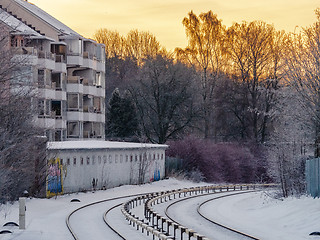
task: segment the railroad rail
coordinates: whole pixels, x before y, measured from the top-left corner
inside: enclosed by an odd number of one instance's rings
[[[111,226],[107,220],[107,214],[112,210],[122,205],[122,203],[118,204],[107,210],[103,215],[103,219],[107,226],[115,232],[121,239],[126,240],[126,238],[125,237],[121,235],[121,233],[117,231]]]
[[[230,231],[246,237],[250,239],[259,240],[259,238],[257,238],[248,234],[235,229],[222,224],[212,220],[204,215],[201,211],[201,207],[205,204],[211,201],[213,201],[219,199],[236,195],[240,194],[251,193],[249,192],[236,192],[238,193],[234,193],[226,195],[220,196],[207,200],[203,202],[197,207],[197,211],[200,216],[205,219],[209,222],[210,222],[216,225],[226,229]]]
[[[149,194],[147,193],[142,193],[140,194],[136,194],[123,196],[106,199],[90,203],[82,206],[72,211],[66,218],[66,225],[74,240],[79,240],[79,238],[76,234],[74,230],[72,228],[70,223],[70,219],[72,215],[81,210],[88,207],[99,204],[104,203],[109,201],[113,201],[123,199],[135,197],[142,195]],[[119,205],[116,205],[104,213],[103,218],[104,221],[110,229],[120,237],[120,238],[125,239],[121,234],[120,232],[119,232],[115,229],[107,222],[106,217],[106,216],[111,209],[112,209],[118,206]],[[120,206],[122,204],[121,202]]]
[[[147,235],[152,234],[154,239],[163,240],[175,240],[180,232],[180,240],[184,240],[186,236],[187,239],[208,240],[210,239],[202,235],[187,227],[183,226],[176,222],[161,215],[155,211],[152,206],[156,204],[162,203],[172,199],[189,196],[196,195],[212,194],[214,193],[226,191],[226,192],[233,191],[255,190],[257,189],[278,186],[275,184],[248,184],[244,185],[229,185],[219,186],[215,185],[187,188],[147,194],[139,196],[128,201],[122,205],[121,211],[130,224],[138,230],[140,229],[142,233],[146,232]],[[133,208],[137,207],[139,205],[144,205],[144,219],[140,219],[132,213]]]
[[[246,237],[247,238],[252,239],[259,240],[259,239],[255,237],[248,234],[244,233],[232,228],[225,225],[219,223],[208,218],[203,214],[202,214],[200,210],[201,206],[202,206],[208,202],[219,199],[236,195],[250,193],[255,192],[257,191],[251,190],[247,191],[243,191],[235,193],[228,194],[212,198],[203,202],[197,207],[197,211],[199,215],[207,221],[225,229],[227,229],[227,230]],[[214,193],[209,193],[201,195],[197,195],[186,198],[181,199],[174,202],[168,205],[165,209],[165,216],[172,221],[178,223],[176,224],[183,225],[169,216],[168,212],[169,208],[170,208],[174,205],[190,199],[191,198],[202,197],[208,195],[215,194],[218,192],[212,192]]]

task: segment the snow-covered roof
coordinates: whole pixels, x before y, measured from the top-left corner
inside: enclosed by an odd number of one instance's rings
[[[67,150],[76,149],[130,149],[149,148],[147,149],[154,148],[167,148],[168,146],[169,145],[159,144],[150,144],[142,143],[120,142],[110,141],[94,140],[83,140],[79,141],[72,141],[52,142],[48,142],[47,147],[47,149],[52,150],[56,150],[69,149]]]
[[[25,24],[21,21],[16,18],[5,11],[1,9],[0,10],[0,21],[4,22],[7,26],[9,26],[12,30],[24,35],[31,35],[39,37],[41,37],[43,36]]]
[[[76,32],[47,13],[35,5],[31,3],[24,0],[14,0],[15,2],[33,14],[37,16],[41,19],[46,22],[53,27],[58,31],[62,33],[67,34],[76,35],[81,37],[81,35]]]

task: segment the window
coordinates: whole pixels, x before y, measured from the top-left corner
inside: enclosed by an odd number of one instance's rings
[[[120,163],[124,162],[123,161],[123,155],[120,155]]]
[[[45,106],[44,102],[46,101],[42,99],[39,99],[38,102],[38,115],[40,116],[44,116],[45,111],[45,107],[43,106]]]
[[[126,156],[126,162],[128,162],[128,158],[129,158],[127,154]]]
[[[68,93],[67,96],[67,106],[68,110],[78,111],[80,107],[79,100],[79,95],[75,93]]]
[[[107,156],[103,156],[104,164],[108,163],[107,162]]]
[[[82,166],[84,162],[83,157],[80,157],[80,163]]]
[[[109,163],[112,163],[112,157],[113,156],[109,155]]]
[[[133,160],[133,156],[131,154],[130,156],[130,162],[134,161]]]
[[[46,69],[45,70],[45,84],[46,88],[52,88],[52,82],[51,78],[52,70]]]
[[[98,156],[98,164],[101,164],[101,156]]]
[[[60,159],[60,164],[63,165],[63,159]]]
[[[118,155],[116,153],[115,158],[115,163],[119,162],[118,161]]]
[[[92,156],[92,165],[96,164],[95,163],[95,156]]]
[[[87,165],[91,164],[90,163],[90,158],[91,157],[87,156],[86,161],[87,161]]]
[[[70,158],[67,158],[67,165],[70,165]]]
[[[51,113],[52,117],[59,118],[63,115],[60,114],[62,114],[61,109],[62,111],[62,102],[60,101],[56,101],[52,100],[51,103]]]
[[[12,36],[11,39],[11,46],[13,47],[17,47],[18,45],[18,41],[16,37]]]
[[[40,88],[44,88],[45,84],[45,71],[42,69],[38,69],[38,87]]]
[[[79,49],[79,54],[82,54],[82,42],[83,41],[79,40],[79,46],[78,51]]]
[[[68,137],[74,138],[78,138],[80,135],[80,126],[79,122],[67,122],[67,131]]]
[[[54,141],[63,141],[64,137],[63,139],[63,131],[64,133],[63,129],[57,129],[55,130],[54,131]]]
[[[50,116],[51,114],[51,110],[50,106],[51,108],[51,104],[50,100],[46,100],[45,103],[45,114],[46,116]]]
[[[96,86],[99,87],[100,87],[102,82],[101,77],[101,73],[100,72],[96,72],[95,78],[95,82],[94,80]]]
[[[38,102],[38,115],[41,116],[50,116],[51,112],[51,100],[39,99]]]
[[[76,165],[76,160],[77,160],[75,156],[73,159],[73,165]]]

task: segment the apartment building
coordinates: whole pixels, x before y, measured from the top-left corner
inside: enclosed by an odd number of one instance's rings
[[[104,139],[105,113],[105,49],[104,45],[83,37],[33,4],[25,0],[0,0],[0,24],[6,28],[11,40],[11,48],[16,49],[15,54],[23,56],[28,58],[28,65],[24,69],[28,72],[29,78],[36,87],[37,97],[35,106],[37,110],[36,123],[45,129],[49,141],[56,141],[92,139]]]

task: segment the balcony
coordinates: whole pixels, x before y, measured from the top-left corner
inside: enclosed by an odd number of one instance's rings
[[[83,56],[79,54],[75,54],[69,53],[67,57],[67,64],[73,66],[82,66],[83,64]]]
[[[55,61],[55,54],[51,53],[52,52],[38,51],[38,58],[43,58],[48,59],[54,61]]]
[[[50,52],[38,51],[37,55],[38,57],[38,64],[43,68],[54,70],[55,70],[55,54],[54,54]]]
[[[63,55],[55,55],[55,71],[60,72],[65,72],[66,74],[67,70],[66,59]]]
[[[83,79],[79,76],[68,76],[67,79],[67,91],[69,92],[73,92],[82,93],[83,91]]]
[[[38,50],[33,47],[12,47],[11,49],[14,56],[13,60],[19,62],[24,62],[28,61],[28,64],[35,65],[39,64],[38,63]]]
[[[13,47],[13,52],[14,54],[23,55],[33,55],[38,56],[38,53],[37,49],[36,49],[33,47],[15,47],[14,49]]]
[[[82,78],[81,80],[80,76],[68,76],[67,81],[68,84],[78,84],[82,83]]]

